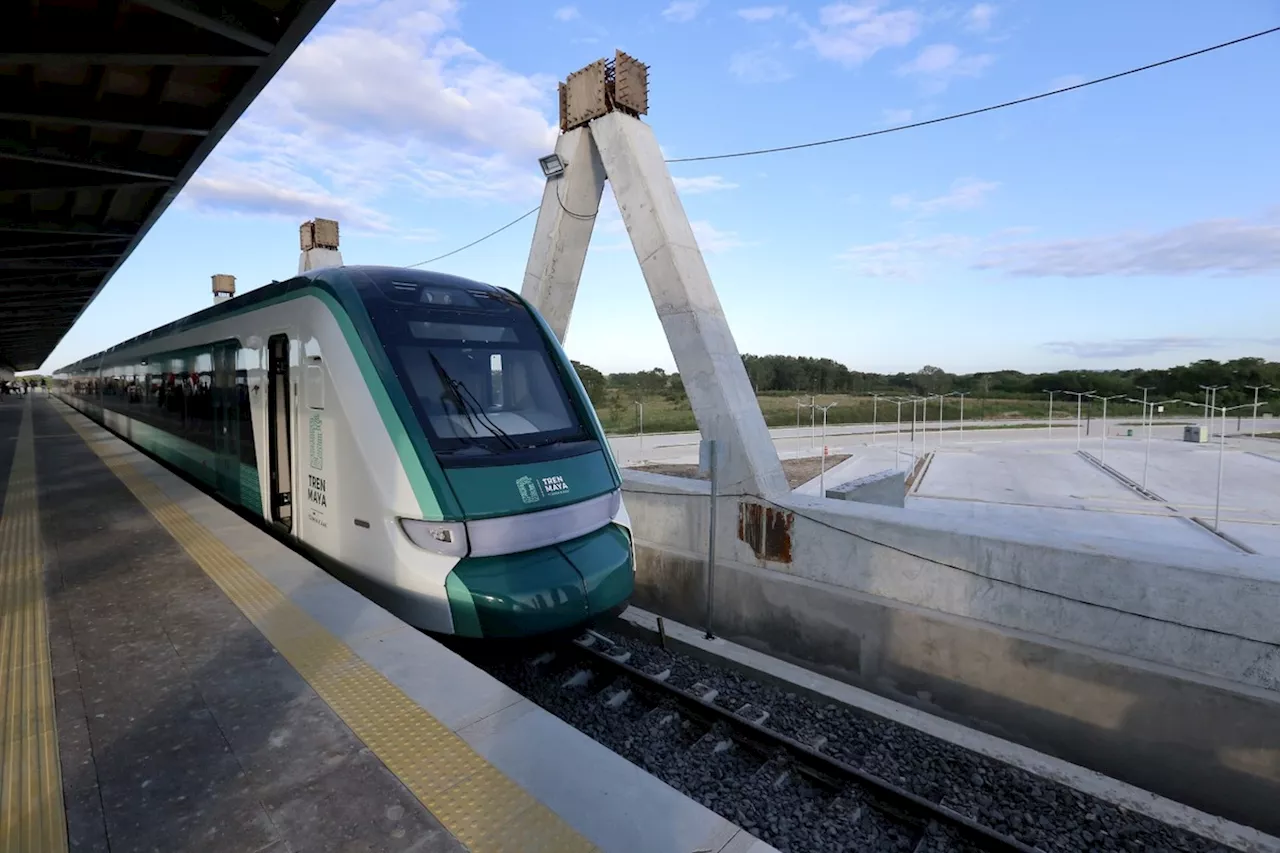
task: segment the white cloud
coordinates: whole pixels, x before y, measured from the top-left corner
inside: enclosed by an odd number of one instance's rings
[[[719,191],[737,188],[738,184],[729,181],[719,175],[708,175],[706,176],[684,177],[673,177],[673,182],[680,193],[688,195]]]
[[[768,6],[744,8],[737,10],[738,16],[747,21],[752,22],[762,22],[785,16],[787,12],[787,6],[782,5],[780,6]]]
[[[1201,221],[1153,233],[1131,233],[1065,240],[1030,242],[993,247],[984,252],[973,266],[979,269],[1002,270],[1014,276],[1076,278],[1108,275],[1121,276],[1184,276],[1208,274],[1222,276],[1249,276],[1280,271],[1280,223],[1261,220],[1252,222],[1239,219],[1215,219]]]
[[[1041,344],[1041,348],[1055,353],[1069,355],[1079,358],[1103,358],[1112,359],[1148,356],[1175,351],[1217,349],[1255,345],[1268,346],[1280,346],[1280,338],[1245,338],[1233,337],[1227,338],[1176,336],[1162,336],[1160,337],[1090,341],[1054,341]]]
[[[948,234],[942,234],[930,237],[905,239],[854,246],[837,256],[838,260],[850,267],[860,276],[879,278],[912,279],[921,273],[925,267],[941,258],[953,258],[961,254],[970,247],[972,240],[967,237]]]
[[[974,32],[985,32],[990,29],[996,9],[993,5],[986,3],[978,3],[967,11],[964,18],[966,28]]]
[[[318,216],[337,219],[346,227],[387,233],[392,230],[389,219],[378,212],[330,192],[313,180],[302,178],[289,186],[270,176],[270,170],[250,167],[214,170],[209,175],[203,170],[191,179],[183,191],[184,202],[194,209],[207,211],[232,210],[245,214],[284,218],[299,221]]]
[[[994,61],[994,57],[988,54],[974,55],[964,55],[957,46],[949,44],[934,44],[923,48],[916,58],[898,67],[897,74],[920,78],[929,90],[935,93],[943,91],[952,79],[959,77],[977,77]]]
[[[911,10],[879,11],[881,4],[878,0],[865,0],[858,3],[835,3],[820,8],[818,27],[804,25],[807,35],[806,44],[816,51],[820,57],[848,66],[860,65],[883,49],[906,46],[920,33],[922,18],[918,12]]]
[[[791,78],[793,74],[780,59],[775,56],[772,49],[760,49],[758,50],[735,53],[730,59],[730,73],[744,81],[754,83],[766,83],[781,82]]]
[[[896,209],[913,212],[925,216],[948,212],[962,211],[975,209],[983,204],[987,196],[999,187],[999,183],[969,178],[961,178],[952,183],[950,191],[943,195],[918,201],[908,194],[901,194],[891,197],[890,204]]]
[[[691,21],[698,15],[704,5],[703,0],[674,0],[662,12],[663,17],[669,21],[680,23]]]
[[[697,243],[701,251],[705,253],[719,253],[742,247],[747,245],[736,232],[719,230],[705,220],[690,222]]]
[[[335,210],[352,225],[378,229],[389,228],[389,220],[379,212],[413,197],[497,199],[521,203],[538,197],[542,183],[531,163],[553,146],[557,130],[548,117],[554,109],[555,79],[512,72],[458,38],[455,0],[350,0],[334,9],[318,31],[302,45],[205,164],[183,194],[183,202],[199,209],[308,217]]]
[[[914,116],[914,111],[908,108],[906,109],[886,109],[882,111],[882,115],[883,123],[889,126],[893,126],[910,123]]]
[[[580,12],[575,6],[565,6],[557,9],[554,13],[554,19],[564,22],[570,21],[580,17]]]

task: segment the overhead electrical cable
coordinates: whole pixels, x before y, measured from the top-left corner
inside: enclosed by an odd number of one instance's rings
[[[979,108],[938,117],[845,136],[783,146],[712,155],[665,159],[665,163],[681,163],[714,161],[798,150],[858,140],[933,125],[995,111],[1043,99],[1133,75],[1179,62],[1280,32],[1280,25],[1191,52],[1116,73],[1033,95]],[[509,223],[463,246],[444,254],[409,266],[422,266],[444,259],[474,246],[506,230],[539,210],[536,206]],[[595,215],[576,214],[565,208],[567,214],[576,218],[588,219]]]

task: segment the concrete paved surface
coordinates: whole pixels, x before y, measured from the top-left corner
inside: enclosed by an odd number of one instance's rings
[[[829,486],[885,470],[908,470],[920,454],[936,453],[918,491],[907,499],[906,507],[961,517],[995,519],[1015,527],[1055,528],[1215,552],[1236,552],[1235,547],[1189,520],[1193,516],[1212,523],[1217,480],[1218,438],[1202,446],[1182,441],[1182,425],[1153,426],[1146,484],[1173,506],[1145,499],[1074,453],[1078,447],[1101,459],[1104,453],[1099,421],[1094,420],[1089,434],[1078,437],[1073,422],[1047,428],[968,430],[916,432],[914,444],[909,427],[897,435],[880,425],[874,437],[868,424],[843,427],[838,435],[829,430],[826,443],[831,453],[850,453],[850,458],[827,473],[825,481]],[[1221,530],[1264,556],[1280,556],[1280,441],[1247,438],[1249,424],[1246,418],[1243,437],[1235,435],[1235,421],[1229,420],[1223,475]],[[621,465],[635,465],[638,461],[697,462],[697,434],[616,437],[610,440]],[[1106,464],[1141,483],[1147,444],[1142,428],[1109,420],[1105,452]],[[781,458],[818,454],[822,437],[812,443],[807,425],[798,434],[795,428],[771,430]],[[797,489],[802,494],[818,494],[816,480]]]

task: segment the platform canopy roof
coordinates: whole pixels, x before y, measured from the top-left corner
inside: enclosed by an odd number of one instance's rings
[[[140,241],[231,126],[333,3],[329,0],[0,0],[0,366],[25,371],[39,366]]]

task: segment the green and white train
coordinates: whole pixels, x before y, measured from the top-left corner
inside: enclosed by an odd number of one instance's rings
[[[625,607],[634,584],[634,549],[616,464],[593,407],[569,359],[536,309],[508,290],[448,275],[385,267],[334,267],[275,282],[127,341],[55,372],[54,393],[88,417],[189,475],[287,537],[330,570],[414,626],[435,632],[474,637],[519,637],[572,628]]]

